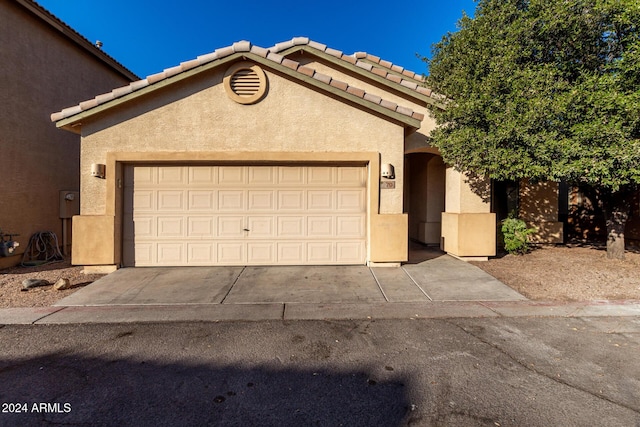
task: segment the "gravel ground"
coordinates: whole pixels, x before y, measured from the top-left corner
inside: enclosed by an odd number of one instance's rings
[[[640,253],[636,251],[626,251],[625,260],[610,260],[606,258],[606,249],[592,246],[542,246],[525,255],[507,255],[491,259],[487,262],[474,262],[474,264],[530,299],[548,301],[636,300],[640,300]]]
[[[71,266],[69,260],[35,267],[16,267],[8,269],[0,270],[0,308],[25,307],[41,307],[50,306],[59,300],[71,294],[82,287],[102,277],[102,275],[86,275],[82,273],[83,267],[79,266]],[[22,291],[22,282],[27,279],[44,279],[51,283],[51,286],[47,286],[32,288],[26,291]],[[53,285],[59,278],[67,278],[71,284],[71,288],[64,290],[54,290]]]
[[[547,246],[538,248],[525,255],[506,255],[494,258],[486,262],[473,262],[479,267],[530,299],[545,301],[635,300],[640,300],[640,252],[627,252],[625,261],[607,260],[605,249],[594,247]],[[68,261],[37,267],[17,267],[10,269],[0,270],[0,308],[49,306],[102,276],[98,275],[86,275],[82,273],[82,267],[72,266]],[[60,278],[68,278],[73,286],[69,290],[57,291],[51,286],[33,288],[27,291],[22,291],[22,282],[26,279],[44,279],[53,284]]]

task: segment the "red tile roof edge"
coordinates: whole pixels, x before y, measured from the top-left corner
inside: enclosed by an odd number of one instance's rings
[[[343,82],[286,58],[274,51],[256,46],[247,41],[240,41],[229,46],[217,49],[211,53],[199,56],[195,59],[184,62],[177,66],[169,68],[123,87],[117,88],[108,93],[98,95],[94,98],[51,114],[51,121],[56,122],[68,118],[116,99],[132,93],[181,73],[214,61],[222,59],[236,53],[247,52],[261,57],[299,73],[306,78],[310,77],[319,82],[348,94],[362,99],[408,117],[421,121],[424,115],[407,108],[385,100],[377,96]]]
[[[394,83],[399,84],[426,96],[436,99],[441,99],[431,90],[414,82],[423,80],[423,76],[375,56],[364,52],[356,52],[352,55],[348,55],[319,43],[315,42],[307,37],[296,37],[291,40],[279,43],[270,48],[271,51],[280,52],[296,46],[308,46],[312,48],[328,54],[342,60],[344,60],[365,70],[369,71]],[[401,76],[414,80],[410,81],[402,78]],[[378,68],[370,63],[370,61],[379,66]],[[365,58],[368,61],[360,61]]]

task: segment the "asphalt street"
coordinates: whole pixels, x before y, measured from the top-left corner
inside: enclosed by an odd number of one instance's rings
[[[154,425],[285,426],[619,426],[640,426],[640,317],[562,318],[519,318],[416,319],[346,321],[285,321],[142,324],[9,325],[0,328],[0,426],[75,425]]]

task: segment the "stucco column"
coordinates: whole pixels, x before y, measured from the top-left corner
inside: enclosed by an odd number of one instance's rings
[[[490,212],[490,179],[471,177],[448,167],[446,173],[445,211],[442,215],[442,237],[441,248],[448,253],[459,258],[471,260],[485,260],[496,254],[496,221],[495,214]]]

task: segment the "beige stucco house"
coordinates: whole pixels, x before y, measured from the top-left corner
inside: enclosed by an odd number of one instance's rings
[[[396,265],[408,259],[408,239],[442,247],[449,254],[466,259],[484,259],[496,253],[496,217],[491,211],[490,182],[471,180],[444,164],[438,150],[430,145],[429,134],[436,126],[426,106],[438,104],[440,98],[423,85],[421,76],[367,53],[346,54],[300,36],[267,49],[242,41],[52,114],[52,119],[58,127],[81,135],[81,214],[73,218],[73,263],[95,270],[110,270],[120,266],[365,264],[372,265]]]
[[[48,120],[51,112],[90,96],[137,79],[135,75],[37,4],[29,0],[0,0],[0,139],[0,229],[5,233],[20,234],[13,239],[20,244],[10,256],[0,256],[0,268],[12,266],[20,262],[31,235],[39,231],[52,231],[58,236],[60,245],[71,242],[71,233],[63,234],[63,222],[70,222],[71,215],[78,212],[80,139],[78,135],[60,131]],[[65,200],[64,195],[72,193],[74,200]]]

